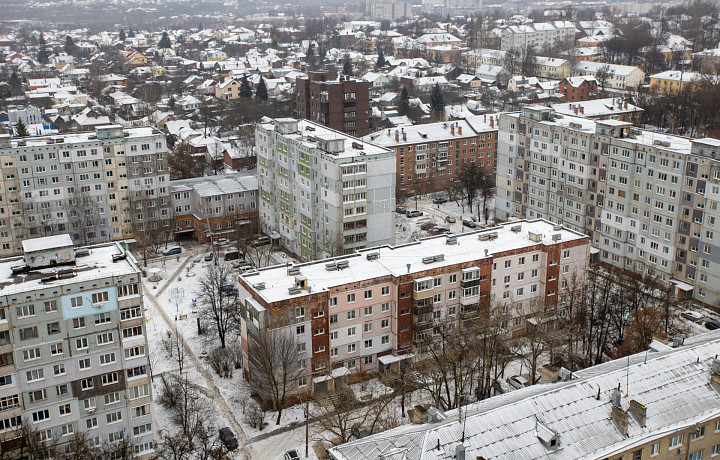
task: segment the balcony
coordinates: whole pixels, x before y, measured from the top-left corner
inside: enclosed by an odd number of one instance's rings
[[[478,310],[477,308],[470,307],[468,308],[461,308],[461,318],[464,320],[477,317],[478,315]]]
[[[414,288],[413,297],[416,301],[425,299],[432,298],[434,294],[434,287],[433,285],[434,281],[432,277],[423,277],[415,280],[414,284]]]
[[[476,286],[479,286],[480,281],[478,277],[474,279],[470,279],[466,280],[465,279],[461,280],[461,288],[468,288]]]
[[[476,305],[479,301],[479,294],[460,298],[460,304],[463,306],[467,306]]]
[[[433,325],[431,321],[427,321],[423,323],[417,323],[413,325],[414,330],[418,332],[427,330],[432,329]]]
[[[414,314],[417,315],[422,315],[431,313],[433,310],[433,305],[431,304],[416,304],[414,308]]]

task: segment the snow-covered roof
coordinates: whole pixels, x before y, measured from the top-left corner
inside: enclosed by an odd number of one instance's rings
[[[555,224],[544,220],[525,220],[500,225],[489,229],[455,235],[458,244],[448,245],[444,235],[422,239],[418,242],[399,246],[383,246],[362,250],[355,254],[345,256],[341,258],[348,261],[348,267],[341,270],[327,271],[326,261],[310,262],[296,266],[305,277],[312,293],[322,292],[349,283],[357,283],[384,276],[402,276],[408,274],[408,264],[410,264],[410,274],[424,271],[428,269],[481,260],[506,251],[540,245],[551,245],[557,242],[552,239],[552,235],[559,234],[563,243],[588,238],[582,234],[566,229],[555,230]],[[289,294],[288,288],[295,286],[295,276],[289,275],[285,265],[258,269],[260,273],[243,277],[249,285],[264,283],[264,289],[254,291],[253,295],[262,298],[268,302],[277,302],[309,294],[307,290],[297,294]],[[444,254],[444,259],[429,264],[423,262],[423,257]],[[496,233],[497,237],[492,240],[480,240],[477,235],[481,233]],[[540,241],[530,240],[529,232],[542,236]],[[368,259],[366,253],[377,253],[380,257]],[[522,227],[520,232],[511,231],[516,226]]]
[[[594,73],[606,67],[616,76],[626,76],[635,71],[641,71],[638,67],[632,66],[613,64],[609,64],[600,62],[580,61],[574,68],[575,71],[585,71]]]
[[[256,171],[241,171],[227,174],[171,181],[170,186],[172,192],[184,191],[194,189],[200,197],[209,197],[258,190],[258,181]]]
[[[565,115],[576,115],[575,108],[582,109],[583,113],[577,115],[587,117],[596,117],[621,113],[642,111],[643,109],[630,103],[624,102],[619,98],[605,98],[571,103],[563,103],[551,104],[552,109],[558,113]]]
[[[72,247],[74,244],[69,234],[62,234],[25,240],[22,241],[23,249],[25,253],[29,253],[53,249],[68,247]]]
[[[519,459],[568,459],[613,457],[619,452],[626,452],[665,437],[674,430],[686,430],[720,416],[720,392],[709,383],[711,367],[720,346],[720,330],[699,335],[677,349],[640,353],[574,372],[571,380],[534,385],[465,406],[462,413],[465,417],[460,424],[457,410],[446,413],[444,421],[417,426],[409,424],[368,437],[331,448],[332,457],[338,460],[358,460],[372,458],[389,458],[423,460],[454,460],[457,446],[464,444],[466,458]],[[620,431],[610,415],[612,407],[611,394],[621,384],[621,409],[628,410],[631,400],[635,400],[647,408],[644,423],[639,422],[633,414],[628,417],[627,435]],[[549,435],[558,437],[560,447],[550,451],[542,441]]]

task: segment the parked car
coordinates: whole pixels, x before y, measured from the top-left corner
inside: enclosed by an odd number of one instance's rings
[[[447,202],[447,199],[443,198],[436,198],[433,200],[433,204],[443,204]]]
[[[406,214],[407,211],[406,208],[401,207],[397,207],[396,209],[396,213],[401,214]]]
[[[705,322],[705,326],[707,329],[712,331],[713,330],[720,329],[720,321],[712,320]]]
[[[251,271],[255,270],[255,266],[254,268],[253,266],[248,264],[248,265],[239,266],[236,270],[241,274],[244,274],[250,271]]]
[[[229,284],[221,286],[220,290],[223,292],[229,291],[235,289],[237,289],[236,288],[234,284]]]
[[[446,216],[445,221],[445,222],[450,223],[454,223],[456,222],[456,218],[451,216]]]
[[[162,254],[166,256],[172,255],[179,254],[182,252],[182,248],[180,247],[174,247],[167,250]]]
[[[423,212],[418,210],[411,210],[406,212],[406,217],[411,218],[418,217],[423,215]]]
[[[293,449],[286,452],[284,456],[284,460],[299,460],[300,458],[296,450]]]
[[[435,223],[431,222],[426,222],[422,224],[421,223],[420,228],[423,230],[429,230],[434,227],[435,227]]]
[[[435,230],[436,233],[449,233],[452,231],[448,228],[444,227],[436,227]]]
[[[520,389],[526,387],[530,385],[528,381],[523,376],[517,375],[516,376],[512,376],[507,379],[508,384],[512,387],[516,389]]]
[[[211,252],[207,252],[204,257],[204,261],[212,261],[214,257],[214,254]]]
[[[239,259],[233,261],[231,265],[233,269],[234,268],[238,268],[242,266],[251,265],[250,262],[243,258],[239,258]]]
[[[251,240],[250,245],[253,247],[259,247],[271,244],[271,240],[269,237],[265,236],[261,236]]]
[[[236,260],[240,258],[241,254],[236,250],[226,250],[224,254],[224,260],[227,261]]]
[[[470,220],[463,220],[463,226],[470,228],[474,228],[473,229],[477,227],[477,225],[474,221]]]
[[[219,430],[219,436],[221,441],[227,449],[233,450],[237,449],[239,445],[237,439],[232,431],[229,427],[224,427]]]
[[[698,322],[703,321],[704,317],[701,313],[689,310],[688,310],[681,312],[681,317],[690,320],[694,322]]]
[[[214,245],[218,246],[222,246],[227,245],[231,242],[226,238],[220,238],[214,241]]]

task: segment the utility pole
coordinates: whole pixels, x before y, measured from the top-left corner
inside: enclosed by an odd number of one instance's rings
[[[309,456],[309,397],[306,401],[305,414],[306,419],[305,422],[305,457],[308,458]]]

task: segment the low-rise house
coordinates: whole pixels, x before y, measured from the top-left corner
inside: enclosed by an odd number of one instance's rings
[[[678,93],[684,89],[700,82],[705,78],[703,74],[697,72],[687,71],[666,71],[651,75],[650,76],[650,90],[654,92],[664,93],[668,94],[673,93]]]

